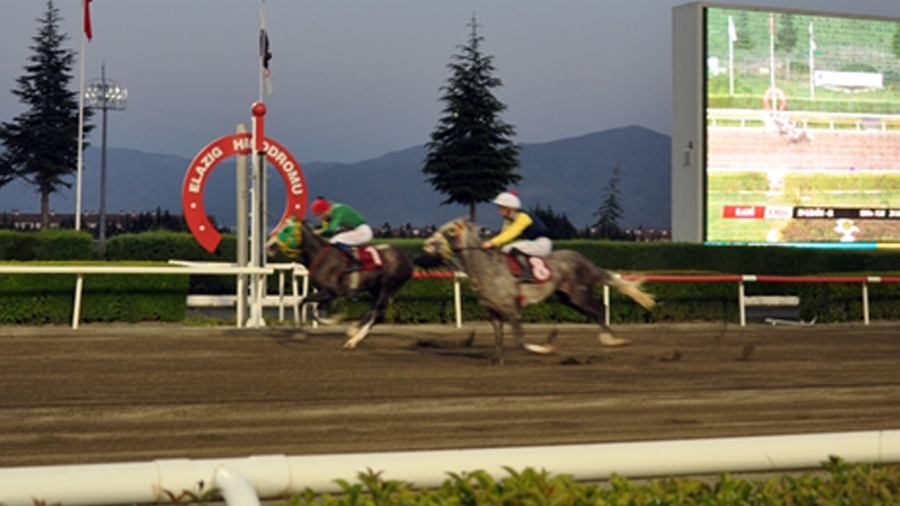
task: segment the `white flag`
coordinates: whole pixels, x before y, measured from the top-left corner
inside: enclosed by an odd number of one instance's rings
[[[729,16],[728,19],[728,27],[729,39],[732,43],[733,42],[737,41],[737,36],[736,29],[731,16]]]

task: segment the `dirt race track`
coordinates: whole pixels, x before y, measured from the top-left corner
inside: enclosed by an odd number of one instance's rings
[[[314,329],[303,337],[283,328],[248,330],[160,325],[29,328],[0,326],[0,467],[148,460],[164,458],[219,458],[274,454],[303,454],[610,442],[889,429],[900,427],[900,324],[879,323],[868,327],[858,324],[802,327],[710,324],[622,326],[617,331],[635,343],[627,348],[600,348],[594,327],[560,326],[555,356],[537,356],[508,346],[505,366],[493,365],[489,327],[480,325],[461,330],[438,326],[379,327],[354,351],[344,351],[342,328]],[[551,327],[527,326],[529,341],[543,342]],[[475,343],[466,347],[466,337],[475,329]]]

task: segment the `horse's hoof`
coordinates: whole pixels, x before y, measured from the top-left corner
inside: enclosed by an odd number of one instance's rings
[[[355,349],[358,343],[351,340],[344,343],[343,348],[347,350],[351,350]]]
[[[524,344],[525,349],[534,353],[541,354],[552,354],[555,350],[553,346],[547,345],[539,345],[528,343]]]
[[[631,344],[631,340],[624,338],[619,338],[615,337],[610,334],[606,333],[602,333],[598,335],[598,339],[602,345],[610,347],[616,347],[627,346]]]
[[[323,325],[331,326],[336,325],[341,323],[345,317],[345,314],[341,313],[338,313],[329,318],[318,318],[319,323]]]

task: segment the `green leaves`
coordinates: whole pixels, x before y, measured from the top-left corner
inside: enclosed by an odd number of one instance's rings
[[[553,475],[548,471],[529,468],[519,471],[505,466],[506,477],[497,479],[482,469],[467,473],[448,473],[448,479],[437,489],[414,490],[409,482],[382,479],[382,472],[367,471],[359,474],[357,483],[337,480],[344,493],[334,496],[327,494],[317,495],[311,491],[288,499],[287,506],[384,506],[388,505],[457,506],[535,506],[603,505],[641,506],[670,505],[748,506],[767,505],[852,505],[869,504],[900,505],[900,465],[882,466],[848,463],[833,457],[829,462],[823,463],[824,472],[776,476],[764,481],[738,479],[724,472],[716,482],[686,477],[675,477],[638,484],[616,474],[604,483],[582,483],[567,475]]]

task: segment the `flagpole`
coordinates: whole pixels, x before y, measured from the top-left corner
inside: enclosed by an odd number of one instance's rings
[[[810,98],[815,99],[815,79],[814,75],[815,71],[814,54],[816,47],[814,36],[813,22],[811,21],[809,25],[809,37],[810,46],[809,53],[810,91]]]
[[[82,28],[81,33],[81,39],[79,61],[80,72],[79,73],[79,104],[78,127],[78,140],[76,188],[75,230],[81,230],[82,186],[83,164],[83,142],[84,120],[84,101],[85,65],[86,37],[87,35]],[[86,15],[87,11],[84,3],[89,0],[82,0],[82,27],[86,26]]]
[[[264,102],[264,94],[265,78],[264,74],[265,70],[263,60],[262,56],[259,61],[259,101]],[[260,5],[260,33],[265,35],[265,0],[261,0]]]
[[[729,54],[729,94],[734,96],[734,42],[736,33],[732,18],[730,15],[728,18],[728,36],[729,42],[728,46]]]
[[[773,88],[775,84],[775,20],[774,13],[770,13],[770,84]]]

